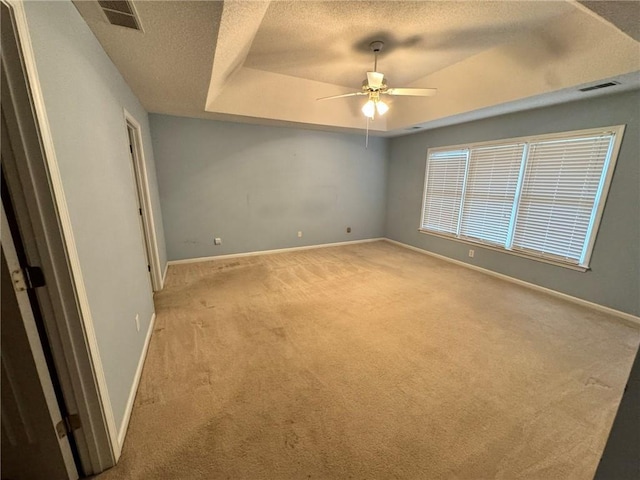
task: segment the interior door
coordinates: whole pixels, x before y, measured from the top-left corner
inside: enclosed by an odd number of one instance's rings
[[[153,292],[153,280],[151,277],[151,267],[150,254],[148,244],[148,233],[143,219],[142,200],[142,195],[140,188],[141,180],[136,157],[137,143],[136,136],[132,127],[127,123],[127,131],[129,142],[131,166],[133,171],[135,187],[138,212],[138,216],[144,253],[148,271],[149,285]]]
[[[3,204],[0,233],[1,259],[0,317],[1,321],[0,335],[1,339],[0,362],[1,382],[1,479],[71,479],[76,480],[78,476],[68,438],[64,433],[58,434],[56,427],[62,419],[37,329],[33,312]]]

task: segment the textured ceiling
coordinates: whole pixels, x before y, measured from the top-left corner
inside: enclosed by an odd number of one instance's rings
[[[535,28],[573,9],[569,4],[554,2],[431,2],[355,1],[314,2],[278,1],[271,3],[258,30],[245,63],[246,67],[349,87],[359,87],[367,70],[373,70],[373,57],[369,45],[372,40],[381,40],[386,43],[380,56],[379,71],[388,72],[387,77],[397,85],[409,83],[485,50],[513,40],[525,31]]]
[[[223,1],[135,1],[144,32],[137,32],[108,24],[94,0],[73,2],[149,112],[260,123],[299,124],[322,129],[362,129],[367,125],[360,111],[362,96],[317,102],[315,98],[357,90],[374,61],[368,43],[380,39],[386,43],[377,66],[393,87],[437,87],[438,96],[427,98],[403,97],[390,99],[391,111],[369,124],[374,133],[390,136],[405,133],[413,126],[430,127],[605,93],[598,91],[587,94],[578,93],[576,88],[611,78],[622,82],[610,91],[640,87],[640,45],[637,40],[640,10],[637,2],[509,1],[351,1]]]
[[[602,17],[633,38],[637,41],[640,41],[640,1],[636,0],[628,0],[623,2],[598,0],[598,1],[581,1],[580,3],[597,15]]]
[[[109,24],[100,9],[97,1],[82,0],[73,2],[106,51],[147,110],[185,115],[204,110],[211,74],[211,67],[222,10],[223,2],[189,1],[143,1],[135,3],[144,32],[129,29]]]

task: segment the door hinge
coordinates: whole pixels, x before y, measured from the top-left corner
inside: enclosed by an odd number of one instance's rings
[[[140,209],[139,207],[139,215],[142,216],[143,214],[141,207]]]
[[[25,291],[27,288],[25,277],[21,269],[11,271],[12,280],[16,291]]]
[[[26,279],[27,287],[31,289],[41,287],[46,285],[46,284],[43,272],[41,268],[32,266],[28,266],[23,269],[24,275]]]
[[[130,143],[130,151],[133,155],[133,147]]]
[[[151,267],[152,266],[148,265],[148,271],[151,272]]]
[[[26,266],[24,268],[12,271],[12,278],[14,285],[16,291],[23,291],[28,289],[32,289],[45,286],[46,282],[41,267]]]
[[[55,428],[59,438],[63,438],[75,430],[81,428],[81,425],[79,417],[77,414],[73,414],[63,418],[60,422],[57,423]]]

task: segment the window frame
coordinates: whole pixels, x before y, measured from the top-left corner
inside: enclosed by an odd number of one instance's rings
[[[590,262],[618,157],[626,125],[619,125],[525,136],[428,148],[425,164],[424,183],[422,197],[422,205],[418,232],[470,245],[474,245],[504,253],[583,272],[590,270]],[[513,235],[523,187],[523,177],[526,167],[531,143],[566,139],[585,136],[608,135],[613,135],[613,140],[603,166],[603,173],[600,177],[600,185],[594,197],[594,205],[590,227],[585,235],[585,253],[582,263],[576,263],[550,258],[543,253],[528,252],[506,248]],[[460,230],[455,234],[424,229],[425,218],[427,187],[429,176],[429,158],[432,154],[440,152],[467,150],[467,160],[473,148],[497,147],[520,143],[524,143],[523,158],[520,167],[520,176],[514,198],[508,237],[504,247],[494,244],[461,236]],[[467,164],[463,181],[464,186],[460,208],[459,217],[463,216],[462,210],[468,177],[469,159]]]

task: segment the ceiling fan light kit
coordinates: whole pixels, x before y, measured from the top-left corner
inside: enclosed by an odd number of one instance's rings
[[[384,115],[389,109],[389,107],[384,101],[380,100],[376,103],[376,109],[379,115]]]
[[[367,72],[367,78],[363,81],[361,91],[319,98],[318,100],[323,100],[364,95],[368,96],[368,100],[362,107],[363,114],[369,119],[373,120],[377,111],[379,115],[383,115],[389,110],[389,106],[379,97],[382,95],[405,96],[434,96],[437,90],[432,88],[388,88],[386,79],[383,73],[377,72],[377,66],[378,54],[382,49],[385,44],[381,41],[374,41],[370,43],[370,47],[374,55],[374,71]]]
[[[370,99],[363,105],[362,110],[363,114],[367,117],[373,119],[375,114],[375,103]]]
[[[379,94],[376,92],[370,92],[368,101],[362,106],[362,111],[365,116],[373,120],[376,112],[380,115],[384,115],[389,109],[389,106],[383,101],[379,99]]]

